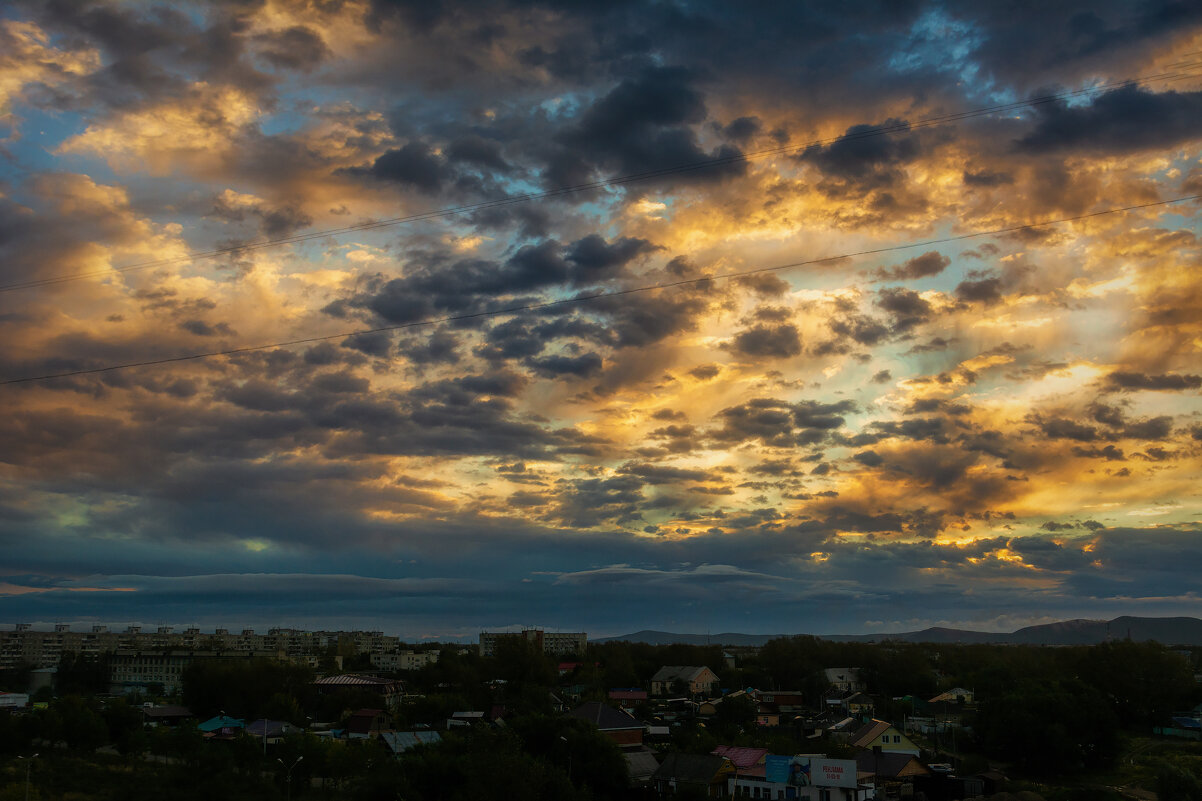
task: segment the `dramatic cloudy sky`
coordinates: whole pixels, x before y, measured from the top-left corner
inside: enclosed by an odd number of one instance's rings
[[[1198,199],[1202,186],[1202,5],[1171,0],[1034,3],[842,2],[385,2],[381,0],[249,0],[195,3],[17,0],[0,8],[0,542],[0,621],[380,628],[407,636],[471,636],[483,628],[526,624],[606,635],[638,630],[856,633],[946,624],[999,630],[1063,617],[1202,613],[1202,294]]]

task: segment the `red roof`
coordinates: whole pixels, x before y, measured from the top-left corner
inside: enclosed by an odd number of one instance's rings
[[[729,759],[741,772],[761,763],[769,753],[768,749],[733,746],[718,746],[710,753]]]
[[[387,688],[393,686],[398,686],[402,683],[397,680],[384,678],[375,676],[354,674],[341,674],[323,677],[312,683],[319,686],[345,686],[364,687]]]

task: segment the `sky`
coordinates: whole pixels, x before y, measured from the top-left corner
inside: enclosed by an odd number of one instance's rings
[[[1202,5],[1164,0],[1035,3],[825,2],[234,0],[204,2],[14,0],[0,9],[0,623],[379,629],[411,640],[473,638],[479,631],[524,625],[604,636],[633,632],[864,633],[952,626],[999,632],[1065,618],[1202,614],[1202,298],[1198,196],[1202,194]]]

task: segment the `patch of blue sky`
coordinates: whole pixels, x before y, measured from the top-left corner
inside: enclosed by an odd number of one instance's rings
[[[576,93],[565,93],[545,100],[538,104],[537,108],[543,112],[550,121],[562,121],[574,118],[579,114],[580,110],[591,103],[594,99],[592,95]]]
[[[888,63],[889,69],[901,73],[928,70],[943,72],[964,71],[972,67],[975,76],[975,66],[969,60],[984,38],[973,26],[947,16],[941,9],[932,9],[918,18],[911,28],[907,46],[892,55]]]
[[[1202,229],[1202,216],[1196,214],[1198,200],[1188,204],[1184,202],[1173,206],[1167,206],[1165,211],[1160,214],[1157,219],[1158,227],[1168,230],[1178,230],[1182,229],[1197,230]]]
[[[86,126],[80,115],[49,111],[27,106],[19,106],[14,109],[15,120],[6,135],[10,137],[5,146],[12,158],[0,167],[0,174],[9,173],[16,164],[19,171],[53,171],[60,168],[62,157],[53,153],[61,144],[72,136],[82,133]]]

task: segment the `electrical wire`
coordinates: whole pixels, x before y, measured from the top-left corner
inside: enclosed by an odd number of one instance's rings
[[[977,238],[1015,233],[1104,216],[1202,199],[1202,193],[1170,199],[1102,210],[1074,216],[909,243],[868,249],[777,265],[615,290],[605,291],[536,303],[377,327],[281,341],[271,343],[197,353],[3,380],[0,386],[39,382],[54,379],[110,372],[134,368],[215,358],[380,333],[397,331],[504,315],[512,315],[549,308],[705,283],[791,269],[851,258],[946,244]]]
[[[1198,76],[1202,61],[1184,61],[1166,65],[1176,70],[1102,83],[1081,89],[921,119],[913,123],[899,122],[798,144],[790,144],[635,173],[538,192],[522,194],[402,216],[203,251],[183,256],[151,260],[115,268],[42,278],[0,285],[0,293],[36,288],[118,273],[126,273],[306,242],[319,239],[494,209],[594,190],[621,186],[665,176],[754,161],[790,152],[801,153],[811,148],[916,130],[978,117],[1009,112],[1155,81],[1172,82]]]

